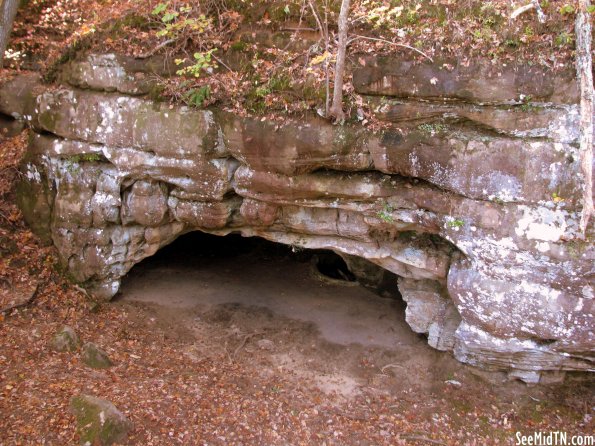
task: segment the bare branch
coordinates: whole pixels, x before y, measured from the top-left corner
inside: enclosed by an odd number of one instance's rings
[[[163,48],[175,42],[177,39],[173,38],[167,40],[156,46],[156,47],[149,51],[143,54],[139,55],[134,58],[138,59],[144,59],[148,58],[152,56],[158,51]]]
[[[348,45],[355,41],[359,39],[363,39],[382,42],[409,49],[418,53],[426,58],[432,62],[434,62],[432,58],[423,52],[415,48],[405,44],[398,43],[383,39],[364,36],[360,35],[356,35],[356,36],[348,41]]]
[[[329,62],[328,56],[325,60],[325,117],[329,117],[330,103],[330,85]],[[324,32],[325,36],[325,51],[327,55],[330,54],[329,47],[329,42],[328,19],[328,0],[325,0],[325,28]]]
[[[520,15],[535,8],[535,5],[532,3],[525,5],[516,9],[516,10],[511,13],[510,19],[515,19]]]
[[[303,31],[315,31],[319,30],[317,28],[303,27],[284,27],[280,29],[283,31],[298,31],[296,32]]]
[[[535,9],[537,13],[539,23],[545,23],[547,17],[544,13],[540,5],[538,0],[531,0],[531,3],[524,6],[518,8],[511,14],[510,19],[516,19],[520,15],[530,10]]]
[[[213,54],[211,52],[211,57],[217,61],[220,64],[226,68],[231,72],[233,73],[235,71],[231,68],[220,59]]]
[[[541,23],[545,23],[547,17],[543,11],[539,2],[539,0],[532,0],[532,2],[537,12],[538,17],[538,21]]]
[[[325,32],[318,14],[314,6],[311,1],[312,0],[309,0],[308,3],[311,9],[315,19],[322,38],[325,39]]]
[[[329,45],[328,22],[328,4],[329,3],[325,2],[325,26],[322,25],[322,22],[316,9],[311,0],[308,0],[308,4],[315,18],[318,27],[320,31],[321,38],[325,41],[325,52],[329,55]],[[325,87],[326,91],[325,102],[325,118],[329,115],[330,82],[329,75],[328,56],[325,60]]]

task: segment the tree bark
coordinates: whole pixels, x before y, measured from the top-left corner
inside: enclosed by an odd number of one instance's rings
[[[578,81],[580,86],[580,164],[584,183],[583,196],[583,205],[580,224],[580,230],[585,236],[590,217],[593,213],[593,198],[592,193],[593,183],[592,172],[593,150],[593,86],[591,44],[591,24],[588,10],[591,0],[579,0],[579,8],[575,22],[576,44],[576,65]]]
[[[334,118],[336,122],[343,122],[345,118],[343,110],[343,102],[342,98],[343,82],[345,67],[346,50],[348,41],[347,37],[348,27],[348,16],[350,5],[350,0],[342,0],[342,1],[338,24],[339,40],[337,52],[333,95],[333,99],[330,111],[330,117]]]
[[[0,68],[2,68],[4,56],[12,29],[13,24],[20,1],[21,0],[1,0],[2,3],[0,7]]]

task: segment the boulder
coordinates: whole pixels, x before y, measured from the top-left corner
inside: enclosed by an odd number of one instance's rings
[[[109,358],[106,352],[101,349],[94,343],[88,342],[83,345],[81,353],[81,358],[84,364],[92,368],[97,369],[104,369],[113,366],[113,362]]]
[[[59,332],[54,335],[51,342],[52,349],[59,352],[69,352],[76,351],[80,345],[80,341],[78,336],[74,330],[68,326],[64,326]]]
[[[132,424],[123,413],[118,410],[110,401],[92,396],[82,394],[72,398],[70,402],[70,407],[76,418],[77,430],[80,437],[80,444],[86,446],[90,445],[109,446],[117,443],[121,444],[125,442],[129,432],[133,428]]]

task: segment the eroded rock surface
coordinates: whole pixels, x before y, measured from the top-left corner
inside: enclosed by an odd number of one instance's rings
[[[576,91],[565,76],[512,67],[498,75],[491,66],[445,68],[369,58],[353,75],[359,93],[393,95],[399,100],[368,97],[379,117],[394,127],[378,134],[357,126],[335,127],[320,119],[288,120],[282,126],[259,119],[241,118],[220,111],[196,110],[156,103],[140,95],[146,86],[137,66],[130,73],[118,57],[102,55],[71,63],[63,79],[71,84],[36,94],[31,119],[34,132],[23,170],[27,179],[20,188],[21,208],[33,228],[53,242],[74,279],[98,297],[112,298],[129,268],[185,232],[199,230],[221,235],[233,232],[306,248],[332,249],[348,259],[361,258],[368,263],[354,266],[355,276],[370,274],[368,286],[386,278],[369,264],[390,272],[408,305],[407,320],[415,331],[426,333],[432,347],[453,351],[459,360],[490,369],[512,369],[515,375],[535,382],[543,371],[594,370],[594,245],[576,238],[582,186],[578,172]],[[2,88],[0,102],[4,109],[17,102],[9,89]],[[529,108],[523,98],[529,96],[540,102]]]

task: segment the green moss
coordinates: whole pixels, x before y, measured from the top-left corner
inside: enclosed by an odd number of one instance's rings
[[[394,221],[394,217],[393,219],[392,213],[395,209],[390,204],[385,202],[382,209],[381,210],[377,212],[377,217],[386,223],[393,223]]]
[[[52,63],[49,66],[42,74],[42,80],[46,83],[52,83],[57,80],[62,66],[68,62],[75,59],[79,53],[92,47],[93,42],[95,37],[93,33],[90,33],[75,41],[63,50],[62,54]]]
[[[447,226],[451,228],[458,228],[463,227],[465,223],[464,220],[460,219],[455,219],[447,222]]]
[[[419,124],[418,129],[424,133],[428,134],[432,134],[444,132],[448,130],[449,129],[448,125],[440,123],[425,123],[420,125]]]
[[[39,123],[44,130],[52,131],[56,129],[59,115],[54,111],[48,110],[38,114],[37,119]]]
[[[153,83],[150,87],[148,93],[148,97],[153,101],[163,101],[164,99],[163,94],[165,90],[165,86],[163,84],[157,83]]]
[[[555,44],[559,47],[571,46],[574,40],[572,35],[565,31],[563,31],[557,35],[554,41]]]
[[[152,26],[150,21],[147,16],[134,13],[130,13],[123,17],[105,25],[107,34],[111,37],[119,37],[123,35],[122,33],[130,33],[126,28],[132,28],[145,31],[151,29]]]
[[[97,444],[103,446],[111,445],[123,441],[131,427],[130,423],[107,401],[88,396],[76,396],[71,399],[71,407],[76,417],[77,427],[81,443]]]
[[[246,51],[248,47],[248,43],[245,42],[240,40],[240,41],[233,42],[230,46],[230,49],[233,51],[240,52],[244,52]]]
[[[415,231],[402,231],[404,232],[399,232],[397,236],[398,239],[404,241],[410,241],[416,238],[417,236],[417,232]],[[452,378],[447,378],[450,379],[454,379]]]
[[[324,85],[317,86],[317,85],[311,82],[306,82],[303,86],[301,90],[302,96],[306,101],[311,101],[317,103],[321,103],[325,100],[326,96],[326,90]]]
[[[456,399],[451,401],[451,403],[454,409],[458,412],[464,414],[469,413],[473,411],[473,407],[468,401],[460,399]]]
[[[268,86],[271,92],[280,92],[289,90],[291,87],[291,78],[283,73],[278,75],[273,75],[268,82]]]
[[[109,368],[113,366],[113,362],[109,358],[107,354],[93,343],[86,343],[83,347],[82,355],[82,359],[83,363],[92,368],[97,369],[105,369]]]
[[[273,74],[266,83],[260,83],[258,77],[255,77],[253,87],[246,92],[245,97],[245,105],[247,109],[257,114],[261,114],[270,109],[266,102],[266,98],[271,94],[287,92],[291,90],[291,78],[282,73],[278,74]]]
[[[79,154],[70,156],[65,160],[72,162],[72,163],[89,162],[97,162],[104,161],[105,159],[101,154],[95,153],[89,153],[85,154]]]

